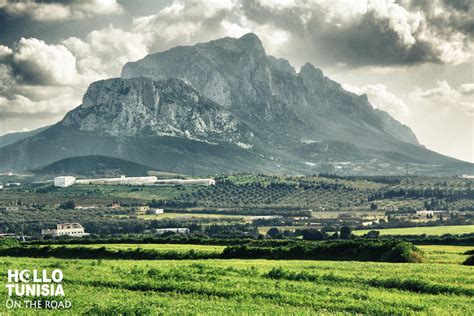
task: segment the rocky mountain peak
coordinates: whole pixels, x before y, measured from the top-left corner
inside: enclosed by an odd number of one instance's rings
[[[173,78],[155,81],[151,78],[143,78],[122,79],[118,78],[99,81],[91,84],[84,97],[83,104],[66,115],[61,123],[63,127],[74,128],[83,131],[93,131],[118,137],[143,135],[172,136],[210,142],[215,141],[238,142],[243,138],[239,131],[238,124],[232,116],[220,106],[200,94],[181,79]]]
[[[315,67],[310,63],[306,63],[301,67],[299,75],[302,76],[306,76],[312,79],[320,81],[326,78],[323,73],[321,69]]]
[[[247,33],[238,39],[238,42],[242,48],[248,51],[258,51],[262,53],[266,53],[262,43],[260,39],[256,34],[252,33]]]

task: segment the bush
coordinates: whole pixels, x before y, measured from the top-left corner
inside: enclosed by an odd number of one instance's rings
[[[0,239],[0,249],[13,247],[17,247],[21,244],[20,243],[17,239],[9,238],[2,238],[4,239]]]
[[[355,240],[343,241],[344,240],[332,241],[308,242],[306,241],[285,243],[285,242],[271,244],[263,242],[259,243],[250,243],[246,245],[225,247],[222,257],[227,258],[256,259],[282,259],[289,260],[293,259],[314,260],[344,260],[367,261],[402,262],[423,262],[423,256],[421,251],[412,244],[402,241]]]
[[[469,257],[462,263],[463,265],[474,266],[474,255],[472,255]]]
[[[382,261],[393,262],[423,262],[423,256],[420,250],[412,244],[407,242],[399,242],[387,253],[386,253],[382,259]]]

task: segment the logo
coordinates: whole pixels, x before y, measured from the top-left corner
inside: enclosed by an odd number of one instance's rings
[[[45,269],[41,270],[20,270],[16,269],[7,271],[7,281],[6,286],[8,297],[4,305],[9,309],[17,308],[59,309],[70,308],[72,303],[68,300],[64,300],[65,294],[62,282],[64,277],[63,273],[60,269],[56,269],[49,271]]]

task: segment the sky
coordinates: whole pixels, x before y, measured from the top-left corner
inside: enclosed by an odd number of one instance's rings
[[[102,79],[120,76],[121,67],[127,62],[138,60],[151,53],[165,50],[178,45],[190,45],[227,36],[239,37],[249,32],[257,34],[264,44],[267,54],[287,59],[298,70],[306,61],[322,69],[325,75],[341,83],[345,89],[360,94],[367,94],[372,105],[387,112],[413,130],[421,144],[440,153],[474,163],[474,0],[316,0],[312,1],[276,0],[157,1],[153,0],[65,0],[18,1],[0,0],[0,135],[17,131],[26,131],[57,122],[70,110],[81,104],[82,97],[90,83]]]

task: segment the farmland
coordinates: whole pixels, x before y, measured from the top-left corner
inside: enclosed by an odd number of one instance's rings
[[[380,235],[419,235],[423,234],[430,235],[435,235],[454,234],[452,235],[461,234],[465,234],[474,233],[474,225],[461,225],[457,226],[442,226],[420,227],[398,228],[384,229],[379,229]],[[370,230],[357,230],[352,232],[356,235],[362,235],[368,232]]]
[[[149,261],[117,260],[90,260],[14,258],[6,257],[0,263],[3,279],[7,268],[61,268],[65,276],[64,287],[67,299],[72,301],[72,313],[111,314],[154,314],[158,313],[177,314],[240,314],[244,313],[283,314],[348,313],[387,315],[400,314],[445,314],[448,309],[452,315],[468,315],[474,306],[474,275],[472,267],[459,265],[463,252],[470,247],[422,246],[428,257],[428,263],[408,264],[361,262],[278,260],[171,260]],[[19,316],[35,310],[14,310]],[[5,301],[5,288],[1,288],[0,300]],[[194,244],[179,246],[193,248]],[[2,304],[0,312],[7,312]],[[453,252],[459,256],[453,261]]]
[[[225,247],[224,246],[208,245],[198,245],[176,244],[89,244],[85,245],[81,244],[70,244],[66,247],[83,247],[96,248],[105,247],[108,249],[116,250],[127,249],[136,249],[136,248],[157,250],[158,251],[174,251],[183,252],[187,251],[192,250],[200,252],[212,252],[221,253]],[[52,245],[52,247],[58,246],[60,245]]]
[[[0,233],[22,233],[37,238],[44,227],[52,228],[58,223],[71,221],[81,223],[89,233],[104,236],[119,234],[130,234],[147,233],[159,228],[174,227],[187,227],[193,233],[212,235],[235,234],[235,230],[257,239],[259,233],[264,234],[272,227],[279,227],[283,230],[322,229],[332,232],[339,230],[342,226],[349,226],[357,230],[366,230],[424,226],[459,226],[472,225],[474,220],[474,193],[471,180],[453,177],[341,177],[330,175],[309,176],[305,177],[241,174],[216,177],[216,186],[142,186],[76,185],[65,188],[54,187],[51,183],[32,183],[0,190],[0,205],[18,205],[18,211],[0,214]],[[147,215],[135,212],[135,207],[141,205],[164,209],[166,213],[158,215]],[[214,225],[241,225],[235,229],[213,229],[211,234],[208,228]],[[77,206],[73,211],[60,207],[68,201]],[[437,210],[433,215],[419,215],[416,211]],[[446,233],[458,234],[463,232],[447,231]],[[120,203],[120,208],[111,206]]]

